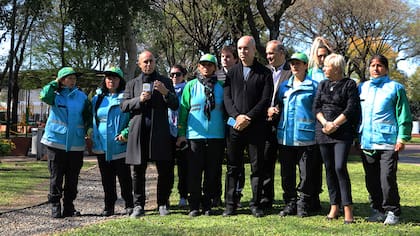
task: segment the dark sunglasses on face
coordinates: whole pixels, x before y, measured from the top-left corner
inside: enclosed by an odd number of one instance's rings
[[[170,77],[172,78],[173,77],[179,77],[183,74],[180,72],[173,72],[175,73],[170,73]]]

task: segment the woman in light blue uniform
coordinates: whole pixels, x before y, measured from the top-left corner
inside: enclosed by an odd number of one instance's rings
[[[359,86],[362,114],[362,123],[359,130],[363,164],[365,172],[365,176],[366,186],[369,193],[373,212],[371,216],[367,218],[367,221],[374,222],[382,222],[390,225],[397,224],[401,213],[400,198],[398,189],[396,171],[397,173],[398,153],[404,149],[405,143],[411,139],[412,119],[408,101],[404,86],[397,82],[390,79],[389,74],[388,59],[382,55],[376,55],[371,58],[369,65],[370,79]]]
[[[93,145],[92,151],[96,154],[101,175],[102,184],[104,191],[104,199],[105,207],[102,213],[103,216],[110,216],[114,214],[115,208],[115,203],[117,199],[116,184],[116,177],[118,176],[119,182],[121,189],[121,195],[125,202],[126,214],[130,215],[133,210],[133,193],[130,166],[125,163],[126,150],[127,145],[122,134],[121,134],[128,125],[129,119],[129,113],[122,113],[120,106],[120,102],[123,95],[123,91],[125,87],[125,83],[122,70],[117,67],[110,67],[104,71],[105,76],[103,79],[101,87],[92,99],[93,115],[93,133],[92,137]]]
[[[90,104],[86,94],[76,87],[77,72],[70,67],[63,67],[58,73],[57,79],[44,86],[40,94],[40,99],[44,102],[51,106],[44,134],[40,142],[47,146],[48,165],[50,173],[50,189],[48,197],[50,203],[52,203],[52,217],[57,218],[81,215],[80,212],[76,211],[73,204],[77,194],[78,177],[83,163],[83,153],[85,149],[85,137],[87,129],[91,125],[92,119]],[[61,198],[63,198],[63,212],[61,212]]]
[[[282,187],[284,192],[283,198],[286,205],[283,210],[279,213],[280,216],[295,215],[302,217],[308,216],[309,200],[315,194],[313,172],[312,165],[315,142],[315,118],[312,111],[312,107],[318,83],[312,80],[307,76],[308,60],[307,56],[303,53],[294,53],[289,60],[291,66],[292,76],[281,84],[278,93],[278,101],[281,113],[277,131],[277,138],[280,145],[279,152],[281,167]],[[296,187],[296,165],[299,165],[300,175],[300,182]]]
[[[223,94],[223,88],[215,73],[217,66],[217,60],[215,56],[210,54],[205,54],[199,60],[197,78],[188,82],[183,91],[179,113],[177,146],[188,140],[191,152],[188,159],[188,182],[189,202],[190,211],[188,216],[195,217],[200,215],[200,204],[204,215],[212,215],[211,206],[211,199],[217,194],[218,188],[217,180],[221,178],[216,174],[221,174],[222,162],[224,151],[225,124],[224,119]],[[201,179],[204,173],[204,180]]]

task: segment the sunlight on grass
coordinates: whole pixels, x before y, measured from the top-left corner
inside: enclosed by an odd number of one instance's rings
[[[325,179],[323,183],[323,192],[321,198],[323,210],[316,215],[305,218],[291,217],[281,217],[277,215],[283,206],[280,200],[275,202],[274,209],[265,218],[255,218],[251,216],[247,205],[251,195],[248,177],[244,191],[244,207],[240,209],[237,216],[229,217],[222,217],[223,208],[215,208],[217,216],[202,216],[194,218],[187,217],[187,210],[176,207],[171,208],[171,215],[164,217],[159,216],[156,211],[148,211],[145,217],[137,219],[124,218],[112,220],[78,229],[72,230],[59,235],[182,235],[420,235],[420,196],[418,192],[420,170],[417,165],[399,164],[398,179],[402,208],[402,223],[395,226],[387,227],[378,223],[365,223],[364,218],[370,214],[367,191],[364,182],[364,173],[360,158],[352,157],[348,165],[351,179],[355,218],[358,223],[351,225],[343,225],[343,215],[337,220],[328,222],[325,218],[329,208],[329,199]],[[279,165],[276,165],[276,199],[280,199],[282,195],[279,173]],[[174,187],[171,197],[171,203],[174,207],[179,200],[176,187]],[[249,173],[249,165],[247,165],[246,173]]]

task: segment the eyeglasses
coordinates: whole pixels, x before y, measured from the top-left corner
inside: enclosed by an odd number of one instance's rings
[[[170,77],[172,78],[173,77],[179,77],[183,74],[180,72],[173,72],[175,73],[170,73]]]

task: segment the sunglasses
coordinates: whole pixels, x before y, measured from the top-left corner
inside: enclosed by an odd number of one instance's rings
[[[179,77],[183,74],[180,72],[173,72],[175,73],[170,73],[170,77],[172,78],[173,77]]]

